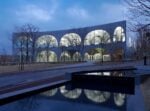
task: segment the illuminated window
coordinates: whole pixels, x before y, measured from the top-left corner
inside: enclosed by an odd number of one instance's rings
[[[73,61],[80,61],[81,60],[81,56],[79,52],[77,52],[73,54]]]
[[[93,48],[95,49],[90,49],[86,54],[85,52],[84,59],[86,61],[92,61],[90,60],[95,61],[111,61],[111,57],[110,54],[108,54],[106,50],[102,48]]]
[[[39,62],[56,62],[57,60],[57,54],[56,56],[55,52],[51,51],[41,51],[43,52],[39,52],[37,55],[37,57],[36,61]]]
[[[37,47],[49,47],[47,48],[53,47],[57,47],[58,45],[58,43],[55,37],[51,35],[46,35],[39,37],[36,42]]]
[[[70,34],[66,34],[61,38],[60,42],[60,46],[67,46],[65,47],[72,46],[76,46],[81,44],[81,39],[79,35],[74,33],[68,33]]]
[[[121,42],[125,42],[125,36],[124,29],[123,28],[119,26],[119,27],[116,28],[114,32],[113,42],[114,41],[115,42],[120,41]]]
[[[71,61],[71,57],[69,53],[66,51],[65,51],[61,53],[61,58],[60,56],[61,61]]]
[[[87,53],[85,53],[84,56],[84,61],[89,61],[90,59],[90,55]]]
[[[110,35],[108,34],[109,33],[103,30],[95,30],[90,32],[89,32],[85,38],[84,43],[84,45],[93,45],[91,44],[96,45],[103,43],[106,44],[106,43],[110,43],[111,41],[110,39]]]

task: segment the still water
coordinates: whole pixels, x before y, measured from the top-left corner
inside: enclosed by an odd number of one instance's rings
[[[135,84],[134,94],[120,93],[104,91],[94,89],[76,88],[70,88],[72,84],[66,84],[49,90],[32,96],[28,97],[3,105],[0,106],[0,111],[149,111],[149,106],[147,102],[150,97],[149,97],[147,93],[149,92],[148,86],[150,79],[149,80],[150,77],[138,77]],[[106,75],[108,75],[107,72]]]

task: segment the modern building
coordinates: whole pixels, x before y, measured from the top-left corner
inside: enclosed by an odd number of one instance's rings
[[[28,54],[29,60],[30,61],[42,62],[73,61],[110,61],[121,60],[125,58],[126,56],[126,21],[118,21],[120,22],[111,23],[102,25],[92,26],[81,28],[62,30],[54,31],[38,32],[34,33],[34,40],[31,35],[31,37],[27,39],[25,36],[22,36],[18,33],[14,33],[13,36],[13,54],[15,55],[16,59],[20,60],[21,55],[24,59]],[[22,41],[22,37],[23,39],[25,41]],[[34,50],[34,55],[33,53]]]

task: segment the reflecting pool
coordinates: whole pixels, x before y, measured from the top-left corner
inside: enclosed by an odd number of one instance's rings
[[[92,89],[75,87],[72,88],[72,83],[68,83],[58,87],[33,95],[15,101],[10,103],[5,104],[0,106],[0,111],[149,111],[149,102],[150,98],[149,95],[150,89],[148,88],[150,83],[150,77],[137,77],[135,83],[135,85],[134,94],[129,94],[121,92],[104,91],[100,91],[99,84],[96,85],[97,89]],[[103,74],[107,76],[109,75],[108,71],[107,73]],[[99,73],[95,75],[101,75],[101,73]],[[119,76],[121,75],[120,73]]]

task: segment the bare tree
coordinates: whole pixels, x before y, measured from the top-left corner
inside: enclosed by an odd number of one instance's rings
[[[49,62],[49,57],[51,53],[50,52],[50,48],[55,46],[55,42],[53,38],[51,37],[46,37],[45,40],[46,38],[45,49],[46,47],[46,52],[47,62]]]
[[[124,0],[127,5],[128,9],[128,18],[130,19],[130,23],[128,28],[133,32],[137,32],[139,36],[138,35],[137,42],[137,50],[136,54],[138,54],[138,58],[144,58],[142,57],[146,58],[147,52],[150,52],[150,48],[149,50],[147,43],[148,45],[149,43],[147,39],[150,30],[149,28],[147,32],[146,32],[147,28],[147,24],[148,26],[150,23],[150,0]],[[144,33],[148,33],[145,36]]]
[[[36,34],[39,30],[39,28],[31,24],[26,24],[20,27],[15,28],[17,29],[17,34],[18,32],[19,37],[21,37],[22,41],[21,39],[22,43],[21,41],[22,45],[26,46],[24,47],[25,55],[25,60],[27,64],[30,60],[31,58],[32,63],[34,60],[35,53],[36,39]],[[30,57],[29,56],[29,52],[32,56]]]
[[[24,37],[19,34],[21,33],[14,33],[13,36],[15,37],[12,38],[13,44],[13,50],[15,51],[14,54],[15,52],[15,57],[17,56],[17,58],[15,58],[15,62],[16,61],[19,62],[19,70],[23,70],[24,68],[24,55],[25,57],[24,53],[25,43],[25,38]]]
[[[129,14],[128,15],[129,19],[131,20],[130,23],[130,29],[133,31],[137,31],[139,27],[140,27],[146,24],[149,24],[150,20],[150,0],[123,0],[127,5]]]
[[[68,42],[69,43],[69,46],[73,47],[69,50],[69,52],[71,56],[71,60],[73,60],[73,56],[76,52],[81,52],[82,49],[81,48],[84,48],[81,46],[81,42],[79,38],[74,36],[74,35],[70,35],[70,36],[66,37],[66,39]],[[78,61],[80,61],[80,59],[78,59]],[[76,60],[77,60],[77,59]]]

